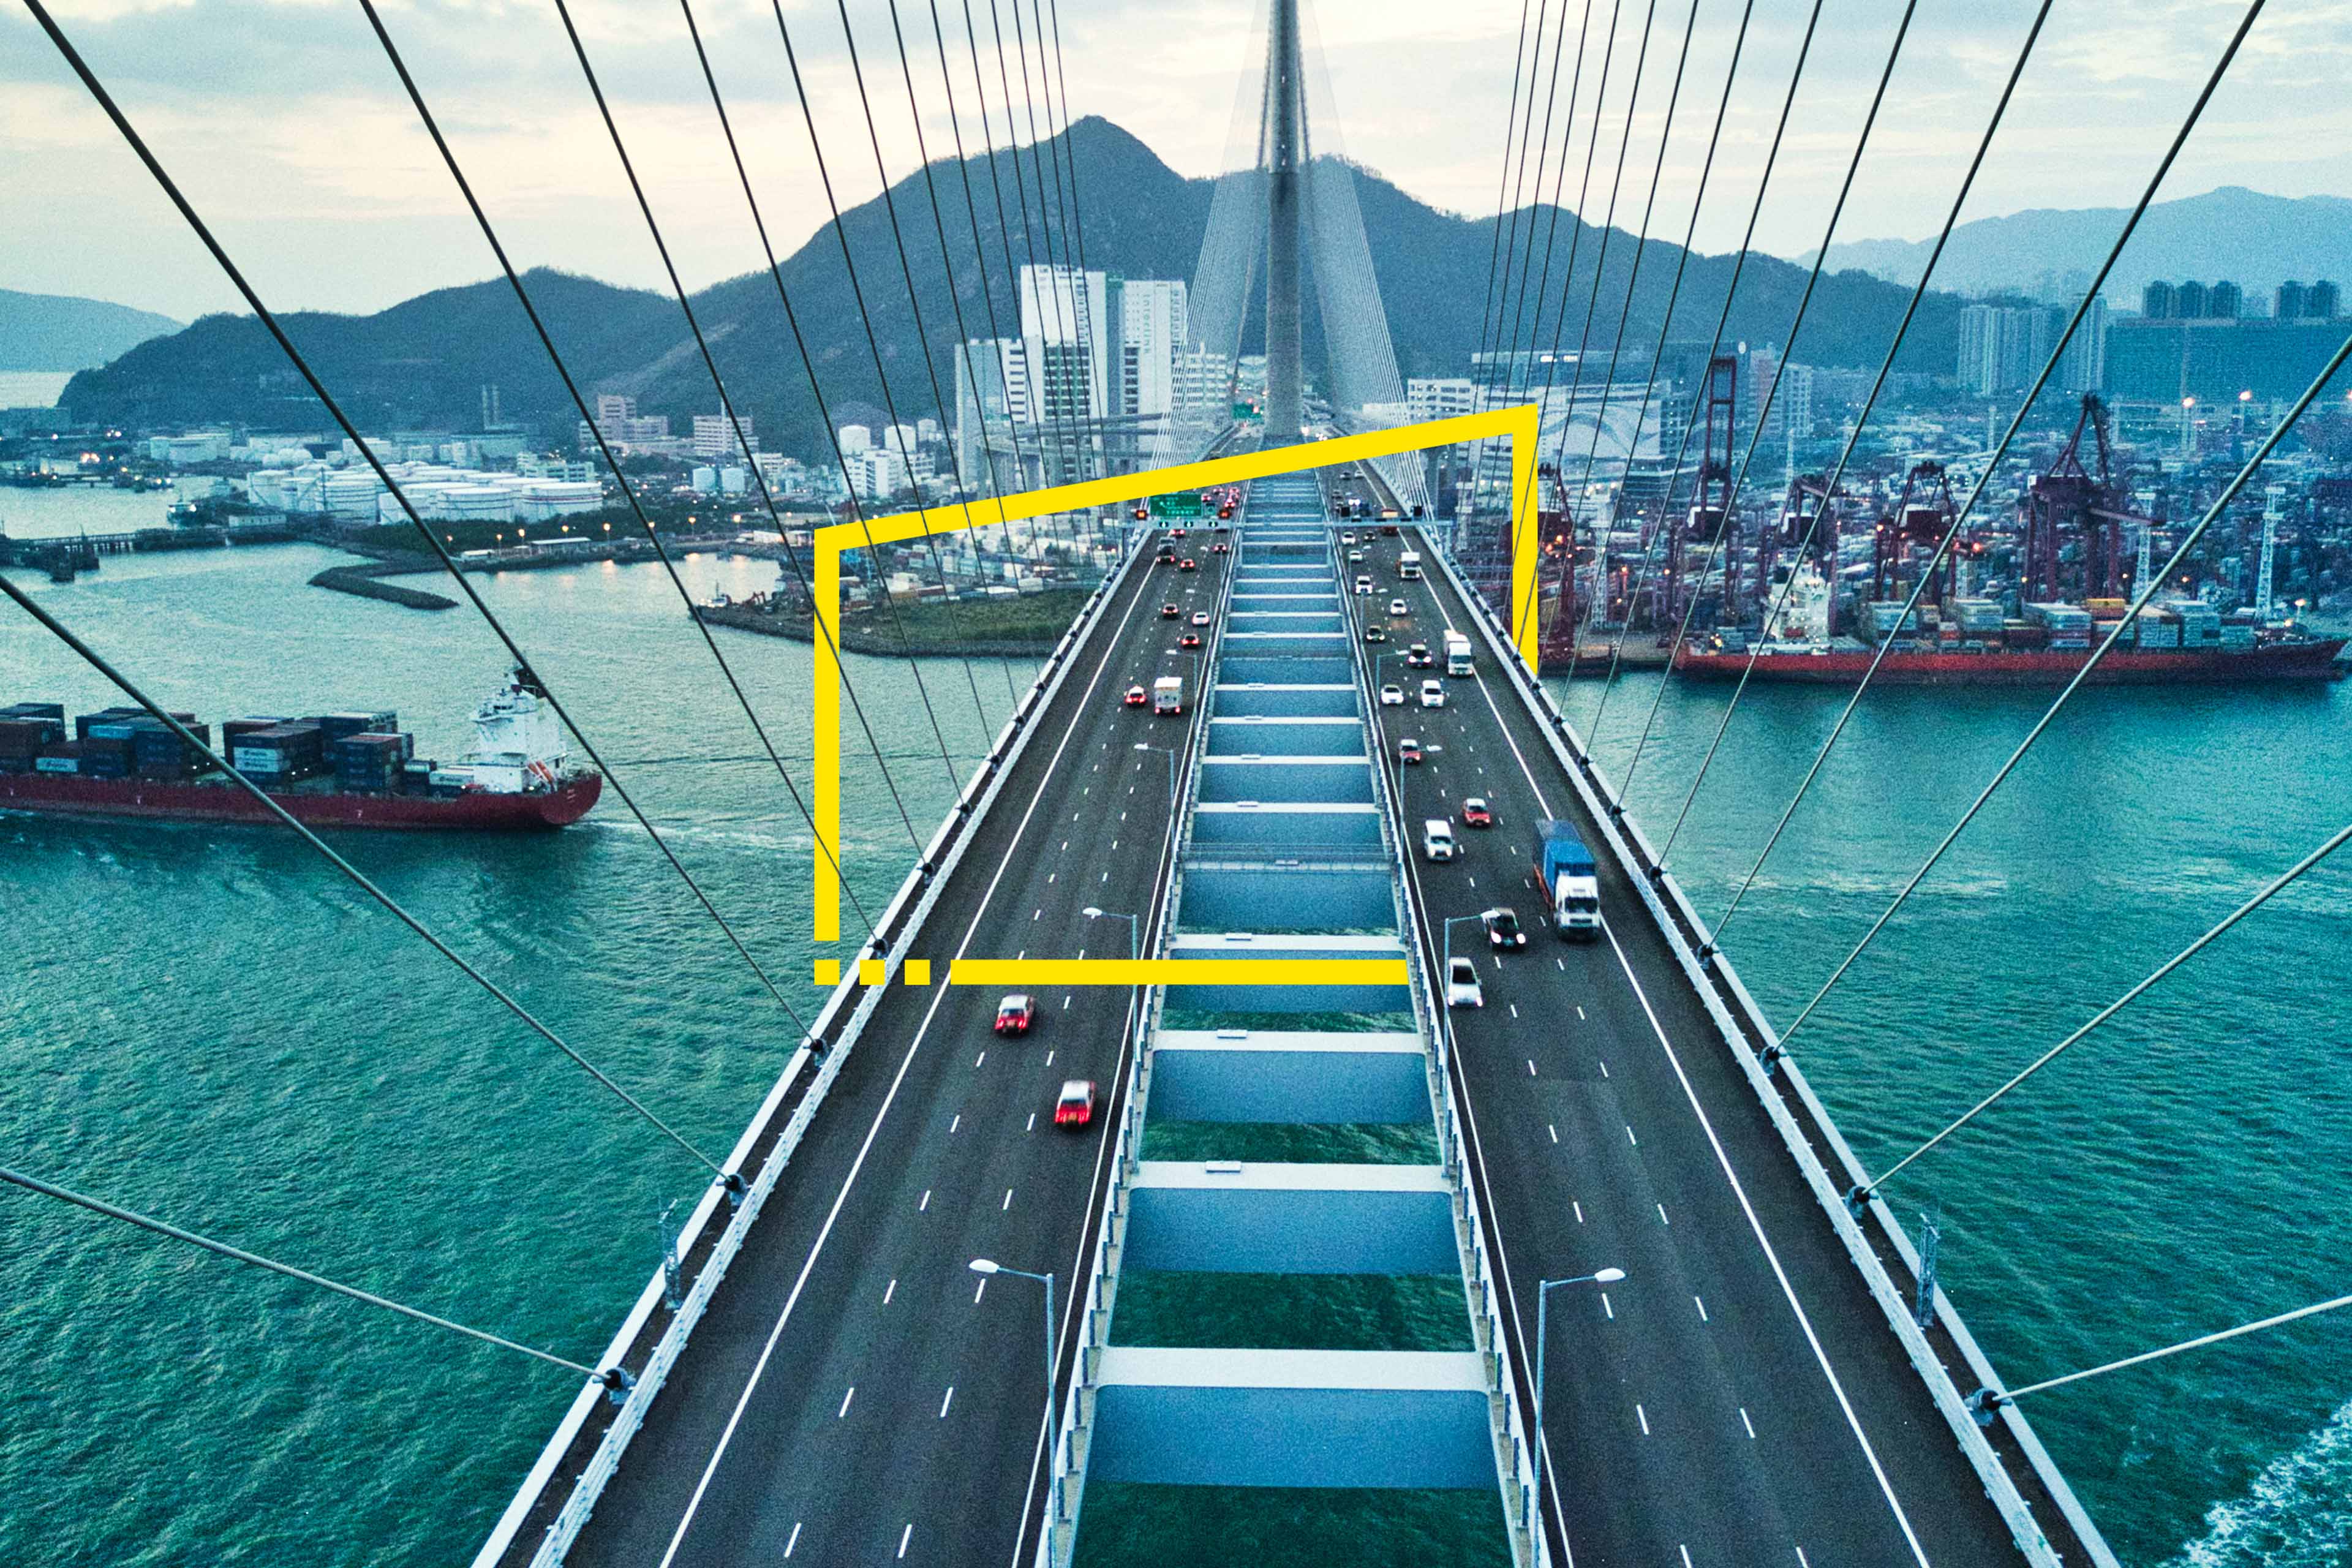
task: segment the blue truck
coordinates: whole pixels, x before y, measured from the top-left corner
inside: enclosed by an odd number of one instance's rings
[[[1597,940],[1601,931],[1596,861],[1573,826],[1567,821],[1545,820],[1538,824],[1538,847],[1534,869],[1538,887],[1546,899],[1553,926],[1562,940]]]

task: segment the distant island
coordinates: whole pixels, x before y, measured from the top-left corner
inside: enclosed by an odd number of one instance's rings
[[[0,289],[0,372],[68,372],[100,366],[148,340],[181,331],[184,324],[171,318],[101,300]]]

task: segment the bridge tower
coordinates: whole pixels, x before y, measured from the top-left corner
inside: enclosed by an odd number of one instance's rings
[[[1297,0],[1272,0],[1265,89],[1264,131],[1267,198],[1266,342],[1267,363],[1265,431],[1269,446],[1297,441],[1303,424],[1301,292],[1301,174],[1304,166],[1305,110]]]

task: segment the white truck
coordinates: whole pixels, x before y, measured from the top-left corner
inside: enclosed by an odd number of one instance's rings
[[[1152,693],[1152,710],[1155,715],[1181,715],[1184,711],[1184,681],[1181,676],[1164,676],[1154,679]]]
[[[1398,574],[1401,580],[1420,580],[1423,576],[1422,559],[1418,552],[1412,551],[1402,551],[1398,559]]]
[[[1449,629],[1444,635],[1446,674],[1453,677],[1471,676],[1475,673],[1470,640],[1465,634]]]

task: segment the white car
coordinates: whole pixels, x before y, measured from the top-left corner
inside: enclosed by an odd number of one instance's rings
[[[1423,679],[1420,691],[1420,705],[1425,709],[1444,708],[1445,701],[1445,694],[1442,683],[1435,679]]]
[[[1423,846],[1426,858],[1433,862],[1451,862],[1456,856],[1456,844],[1450,822],[1444,818],[1424,819],[1423,826]]]
[[[1354,581],[1354,593],[1359,595],[1370,595],[1373,591],[1372,579],[1368,575],[1358,575]]]
[[[1402,597],[1391,599],[1387,612],[1392,616],[1408,616],[1411,613],[1406,603]]]
[[[1405,701],[1404,692],[1399,685],[1388,684],[1381,688],[1379,698],[1381,706],[1403,706]]]
[[[1339,542],[1342,546],[1352,546],[1357,543],[1356,535],[1351,531],[1343,531],[1339,537]]]
[[[1348,563],[1352,565],[1361,565],[1365,560],[1365,552],[1360,549],[1350,549],[1348,554]]]
[[[1464,1007],[1483,1008],[1483,994],[1475,963],[1468,957],[1455,956],[1450,960],[1445,986],[1445,998],[1448,1008]]]

